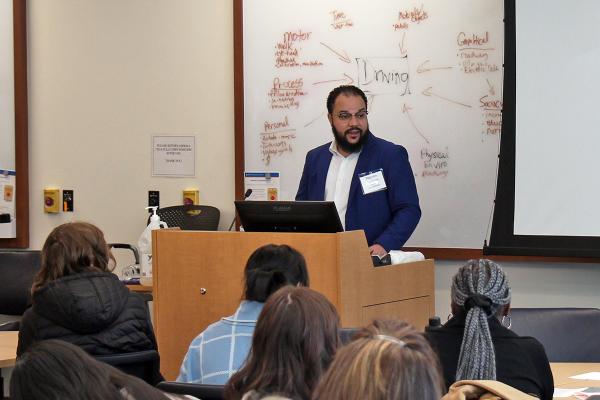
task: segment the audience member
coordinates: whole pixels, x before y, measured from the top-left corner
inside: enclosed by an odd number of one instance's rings
[[[92,224],[81,222],[74,222],[58,226],[50,233],[43,246],[41,257],[41,269],[34,279],[32,290],[32,307],[25,312],[21,321],[20,328],[17,355],[21,354],[33,343],[40,340],[56,338],[78,345],[92,355],[106,355],[154,349],[157,347],[146,303],[138,294],[130,292],[110,270],[114,263],[114,259],[100,230]]]
[[[359,332],[350,343],[338,350],[333,361],[313,394],[313,400],[343,399],[348,400],[409,400],[413,399],[430,400],[439,400],[444,390],[442,375],[437,357],[422,334],[406,322],[394,320],[376,320]]]
[[[74,399],[97,400],[157,400],[180,399],[196,399],[190,396],[183,397],[164,393],[135,377],[126,374],[93,358],[80,348],[64,341],[54,339],[37,342],[29,347],[27,351],[19,357],[13,370],[10,383],[10,398],[14,400],[53,400]]]
[[[244,299],[234,314],[211,325],[192,341],[182,364],[177,381],[191,383],[214,384],[225,384],[230,377],[238,370],[248,355],[254,330],[258,316],[263,307],[264,303],[271,294],[284,285],[296,285],[309,286],[309,280],[306,264],[303,256],[299,252],[287,245],[276,245],[270,244],[261,247],[254,251],[248,260],[245,269],[245,282]]]
[[[430,329],[427,335],[434,349],[438,354],[442,365],[447,387],[457,380],[497,380],[543,400],[551,400],[553,395],[553,377],[544,348],[536,339],[529,337],[521,337],[510,330],[509,316],[511,293],[508,280],[500,266],[489,260],[469,260],[453,278],[451,293],[452,316],[445,325],[438,328]],[[507,326],[503,326],[502,320]]]
[[[225,388],[225,398],[229,400],[270,398],[267,396],[278,396],[291,399],[309,399],[320,378],[330,363],[339,345],[339,317],[333,305],[321,294],[305,287],[286,286],[275,293],[268,299],[259,317],[253,338],[251,351],[247,360],[241,369],[231,377]]]

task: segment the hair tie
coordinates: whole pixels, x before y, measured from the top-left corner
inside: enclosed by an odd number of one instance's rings
[[[375,338],[378,339],[391,342],[396,344],[400,346],[400,347],[404,347],[406,344],[405,342],[395,337],[387,335],[381,334],[375,335]]]
[[[474,307],[479,307],[485,312],[487,316],[492,316],[492,306],[493,304],[490,298],[484,295],[476,293],[470,296],[466,299],[464,303],[464,307],[467,312]]]

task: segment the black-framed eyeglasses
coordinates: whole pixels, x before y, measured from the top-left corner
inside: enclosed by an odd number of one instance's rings
[[[367,119],[368,113],[369,112],[365,110],[361,110],[353,114],[346,112],[341,112],[336,115],[335,114],[336,118],[342,121],[350,121],[354,116],[357,120],[362,121],[366,119]]]

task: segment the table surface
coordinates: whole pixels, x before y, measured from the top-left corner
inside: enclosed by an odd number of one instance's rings
[[[16,357],[16,352],[18,340],[18,331],[0,331],[0,368],[10,367],[14,366]]]
[[[550,363],[554,379],[554,386],[557,388],[572,388],[595,387],[600,387],[600,381],[590,380],[578,380],[569,378],[570,376],[577,375],[589,372],[600,372],[600,363]],[[567,399],[575,399],[575,397],[570,397]]]
[[[152,286],[138,285],[126,285],[129,290],[136,292],[151,293],[153,292],[153,288]]]

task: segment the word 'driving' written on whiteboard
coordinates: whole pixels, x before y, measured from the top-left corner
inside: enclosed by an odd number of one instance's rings
[[[421,2],[378,0],[366,1],[351,0],[341,1],[310,0],[296,1],[266,0],[245,0],[243,4],[244,120],[245,170],[250,171],[276,171],[281,173],[281,200],[294,199],[307,151],[333,139],[331,127],[327,119],[326,97],[333,88],[342,84],[354,84],[368,95],[369,123],[373,134],[406,147],[415,176],[423,213],[422,219],[407,246],[432,247],[481,248],[486,235],[492,210],[496,180],[497,156],[501,130],[503,35],[503,3],[497,0],[433,0]]]

